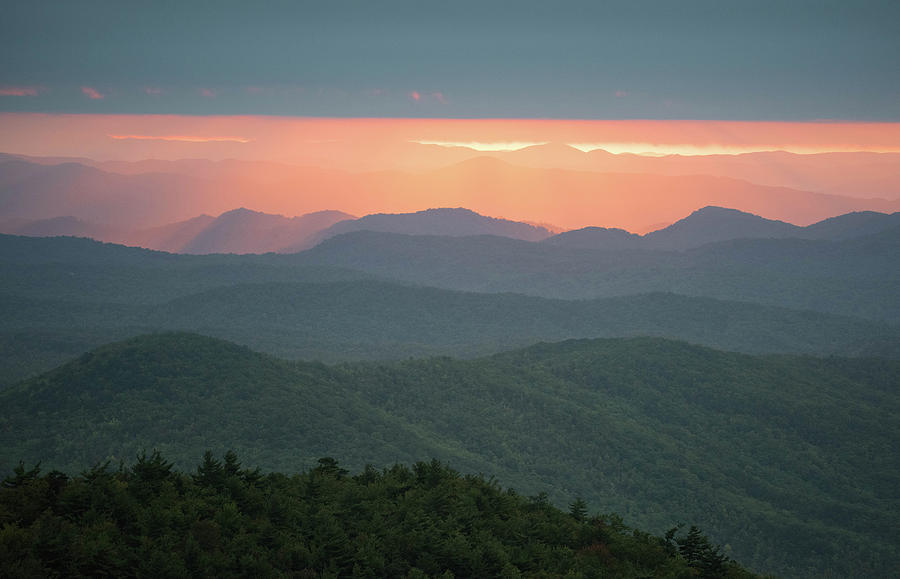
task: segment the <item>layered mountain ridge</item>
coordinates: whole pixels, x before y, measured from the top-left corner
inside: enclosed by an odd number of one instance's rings
[[[706,205],[725,206],[771,218],[804,225],[853,211],[895,212],[900,208],[900,202],[889,192],[854,197],[811,189],[795,189],[780,183],[762,185],[727,175],[695,173],[666,174],[620,171],[615,169],[591,170],[522,166],[494,156],[477,156],[427,170],[409,171],[390,169],[357,173],[316,167],[244,161],[147,161],[122,169],[119,164],[27,159],[0,155],[0,215],[7,220],[36,220],[72,216],[81,221],[131,231],[183,221],[203,214],[216,215],[241,207],[276,215],[298,216],[323,210],[340,210],[353,215],[381,213],[408,213],[431,207],[466,207],[482,215],[503,216],[509,220],[551,223],[564,229],[594,226],[618,227],[643,234],[659,223],[671,223]]]
[[[32,221],[19,219],[0,221],[0,232],[34,237],[77,236],[177,253],[199,254],[220,253],[292,253],[306,250],[334,236],[357,231],[460,237],[490,235],[577,249],[618,250],[638,249],[687,250],[711,243],[736,239],[787,238],[825,240],[841,240],[873,234],[900,225],[900,212],[889,214],[868,211],[851,213],[834,217],[803,227],[728,208],[706,206],[666,227],[641,235],[615,228],[589,227],[555,234],[546,226],[484,216],[465,208],[436,208],[405,214],[373,214],[358,218],[339,211],[321,211],[291,218],[240,208],[226,212],[215,218],[203,215],[182,222],[130,232],[88,223],[71,216]]]

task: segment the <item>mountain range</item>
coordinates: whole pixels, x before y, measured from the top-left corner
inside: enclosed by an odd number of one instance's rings
[[[476,356],[511,349],[541,340],[646,335],[664,336],[725,349],[756,353],[796,353],[898,357],[900,309],[895,289],[900,281],[900,227],[881,228],[894,216],[852,215],[800,230],[810,235],[834,235],[836,239],[773,238],[724,240],[681,251],[653,249],[584,249],[546,241],[534,242],[489,235],[459,237],[360,231],[339,234],[306,251],[294,254],[202,255],[173,254],[70,237],[43,238],[0,235],[0,294],[3,298],[0,334],[3,350],[0,384],[6,385],[109,341],[161,329],[199,331],[289,358],[329,360],[392,359],[426,355]],[[772,223],[728,210],[706,209],[686,219],[678,234],[717,217],[749,222],[762,235]],[[433,215],[472,217],[467,211],[450,210]],[[698,243],[709,240],[709,230],[698,228]]]
[[[600,148],[586,152],[561,142],[550,142],[528,146],[514,151],[481,151],[463,146],[445,146],[412,142],[379,143],[348,152],[348,143],[320,143],[306,149],[296,160],[296,165],[348,172],[400,171],[411,172],[432,170],[485,156],[523,167],[580,171],[669,175],[708,175],[732,178],[764,185],[853,197],[896,199],[900,194],[900,153],[851,152],[807,153],[801,154],[784,151],[771,151],[730,154],[666,155],[614,154]],[[173,173],[205,178],[243,179],[249,176],[275,183],[293,168],[285,163],[228,159],[223,161],[190,158],[173,161],[150,159],[139,161],[100,161],[77,157],[36,157],[0,153],[0,161],[21,160],[41,164],[77,163],[91,166],[106,172],[128,175],[147,173]]]
[[[42,237],[68,235],[120,243],[171,252],[197,254],[220,253],[289,253],[302,251],[336,235],[357,231],[370,231],[416,235],[470,236],[491,235],[529,241],[542,241],[550,245],[578,249],[616,250],[641,249],[686,250],[714,242],[748,238],[846,239],[877,233],[900,224],[900,213],[857,212],[834,217],[803,227],[731,209],[709,206],[697,210],[667,227],[642,235],[615,228],[590,227],[554,234],[549,227],[483,216],[464,208],[438,208],[407,214],[375,214],[357,218],[339,211],[323,211],[292,218],[253,211],[243,208],[226,212],[215,218],[203,215],[181,222],[131,232],[88,223],[71,216],[38,220],[13,219],[0,222],[0,233]]]
[[[895,289],[900,281],[900,227],[894,226],[875,234],[841,240],[801,239],[735,239],[711,243],[683,251],[632,249],[609,251],[575,248],[490,236],[468,237],[414,236],[372,232],[356,232],[334,237],[305,252],[281,257],[287,262],[306,265],[333,266],[364,271],[379,276],[450,289],[485,292],[511,292],[566,299],[584,299],[660,291],[813,310],[896,323],[900,318],[900,302]]]
[[[191,254],[234,253],[240,254],[273,252],[290,253],[305,250],[330,237],[353,231],[376,231],[397,233],[457,236],[494,235],[532,241],[544,240],[553,234],[544,226],[482,216],[464,208],[437,208],[406,214],[375,214],[357,218],[339,211],[322,211],[291,218],[239,208],[222,214],[215,218],[205,215],[168,225],[129,232],[91,224],[73,217],[53,218],[42,220],[10,220],[0,223],[0,228],[4,233],[36,237],[67,236],[85,237],[170,252]]]
[[[481,294],[405,285],[383,280],[349,280],[344,281],[240,283],[201,290],[157,304],[137,304],[121,301],[85,301],[68,297],[31,297],[7,294],[0,306],[0,341],[6,345],[0,359],[0,387],[54,366],[107,341],[153,331],[177,330],[198,331],[286,358],[329,361],[404,359],[413,356],[449,355],[467,357],[484,355],[526,346],[539,341],[644,335],[673,338],[728,350],[755,353],[781,353],[858,356],[878,356],[900,359],[900,330],[895,326],[842,316],[747,303],[667,294],[650,294],[588,300],[557,300],[513,294]],[[152,287],[160,283],[142,278]]]
[[[889,214],[868,211],[851,213],[834,217],[803,227],[780,221],[767,219],[741,211],[719,207],[709,206],[700,209],[671,225],[641,236],[620,229],[592,227],[563,232],[544,240],[548,244],[572,248],[613,250],[637,249],[685,250],[699,247],[708,243],[740,239],[772,239],[787,238],[825,240],[839,240],[875,234],[900,225],[900,212]]]
[[[565,230],[589,226],[609,226],[643,234],[708,205],[724,206],[802,225],[853,211],[895,212],[900,208],[900,200],[889,198],[857,198],[755,183],[729,177],[710,175],[661,175],[648,173],[608,172],[517,166],[493,157],[475,157],[453,165],[417,172],[390,170],[355,173],[322,168],[239,161],[218,162],[155,162],[149,166],[163,171],[121,174],[80,163],[42,164],[7,156],[0,159],[0,213],[5,219],[34,220],[71,216],[85,222],[130,231],[191,219],[202,214],[217,215],[241,206],[272,214],[293,215],[336,209],[355,215],[414,212],[426,207],[465,207],[484,215],[500,216],[517,221],[551,223]]]

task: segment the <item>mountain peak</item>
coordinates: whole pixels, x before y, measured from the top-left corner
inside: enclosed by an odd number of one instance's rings
[[[781,221],[767,219],[757,215],[739,210],[710,205],[696,210],[686,217],[663,229],[649,233],[644,238],[648,246],[653,248],[681,250],[714,242],[740,238],[780,238],[796,236],[801,229],[795,225]]]
[[[245,217],[255,216],[256,217],[279,217],[284,218],[284,215],[275,214],[271,214],[259,211],[253,210],[243,207],[237,208],[224,212],[218,216],[218,219],[226,218]]]
[[[759,217],[758,215],[732,208],[723,207],[714,205],[708,205],[692,212],[689,217],[697,215],[745,215]]]
[[[641,246],[642,237],[619,228],[586,227],[580,229],[563,232],[546,239],[544,243],[576,249],[589,249],[612,250],[634,249]]]
[[[531,241],[539,241],[550,236],[551,232],[545,228],[507,219],[484,216],[470,209],[462,207],[437,207],[410,213],[388,214],[370,214],[358,219],[342,221],[323,231],[318,237],[318,241],[344,233],[363,230],[418,235],[468,236],[481,235],[493,235]]]

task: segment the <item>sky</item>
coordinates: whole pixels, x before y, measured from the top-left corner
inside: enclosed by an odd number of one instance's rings
[[[601,172],[602,151],[643,155],[732,155],[765,151],[844,154],[841,160],[759,155],[747,161],[751,169],[711,171],[713,165],[685,165],[762,184],[894,200],[900,176],[890,165],[900,151],[900,0],[316,0],[264,1],[0,0],[0,152],[53,157],[84,157],[96,162],[187,159],[272,161],[326,170],[318,183],[286,180],[270,199],[243,180],[236,203],[290,214],[295,206],[361,211],[426,209],[436,203],[460,205],[474,192],[496,192],[504,170],[476,170],[478,179],[438,171],[484,153],[529,167]],[[484,200],[486,210],[536,221],[586,219],[592,195],[542,205],[544,197],[516,172],[516,195]],[[389,170],[412,171],[406,204],[390,203],[392,188],[363,208],[351,203]],[[880,168],[869,178],[844,179],[857,151]],[[346,203],[336,203],[334,170],[366,175],[366,184],[347,178]],[[263,163],[255,165],[256,180],[301,173]],[[564,190],[571,175],[551,172],[540,177],[548,191]],[[430,198],[424,193],[447,183],[422,181],[429,170],[451,182],[445,196]],[[273,201],[286,190],[307,204],[281,206]],[[645,205],[665,205],[665,190]],[[520,156],[501,154],[528,148]]]
[[[900,2],[855,0],[649,1],[411,1],[170,2],[44,0],[32,2],[4,2],[0,24],[0,112],[198,115],[270,115],[294,117],[608,119],[672,119],[766,121],[900,121]]]
[[[900,123],[634,120],[352,118],[328,118],[251,115],[185,115],[0,113],[0,151],[36,156],[83,157],[98,160],[182,159],[187,158],[263,160],[364,170],[378,168],[426,168],[448,163],[447,149],[462,147],[484,152],[509,151],[541,144],[570,145],[584,152],[600,148],[615,153],[701,155],[783,150],[796,153],[849,152],[859,151],[900,153]]]

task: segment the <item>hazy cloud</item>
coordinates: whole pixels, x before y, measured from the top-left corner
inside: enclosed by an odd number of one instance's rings
[[[38,87],[11,87],[7,86],[5,87],[0,87],[0,96],[37,96],[39,91]]]
[[[81,86],[81,92],[91,100],[100,100],[104,99],[104,95],[94,88],[86,86]]]
[[[412,142],[425,145],[436,145],[449,148],[456,147],[462,147],[480,151],[513,151],[522,149],[528,147],[547,144],[547,141],[516,141],[494,142],[466,141],[450,141],[428,140],[413,140],[409,142]]]

